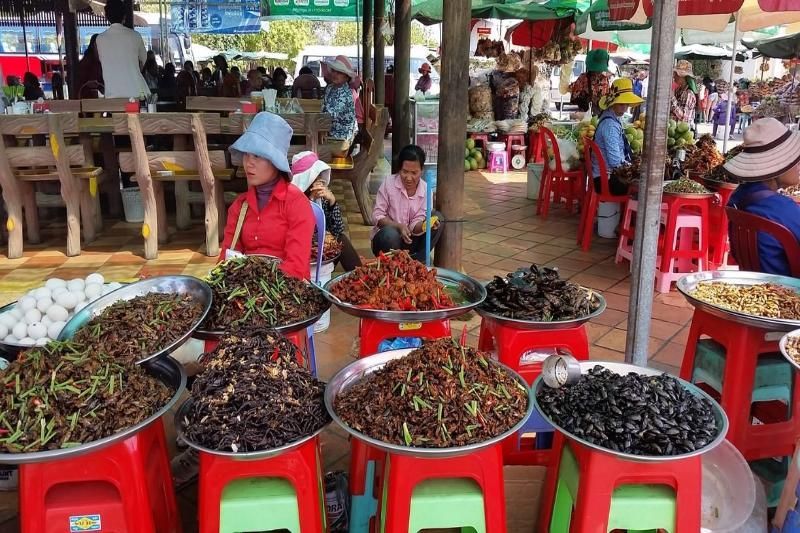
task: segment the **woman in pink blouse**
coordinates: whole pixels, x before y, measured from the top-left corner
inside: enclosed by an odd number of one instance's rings
[[[387,178],[379,189],[373,214],[376,225],[372,230],[372,251],[376,256],[381,252],[388,252],[395,249],[409,250],[412,257],[423,262],[425,258],[425,233],[423,225],[426,213],[426,182],[421,180],[425,157],[424,151],[416,145],[408,145],[401,150],[398,157],[400,168],[398,173]],[[434,222],[431,229],[431,248],[434,247],[440,236],[442,215],[434,210],[431,215]]]

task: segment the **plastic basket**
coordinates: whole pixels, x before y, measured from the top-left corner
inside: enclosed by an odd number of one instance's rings
[[[144,210],[139,187],[131,187],[129,188],[122,188],[121,193],[123,205],[123,209],[126,222],[133,223],[143,222],[144,218]]]

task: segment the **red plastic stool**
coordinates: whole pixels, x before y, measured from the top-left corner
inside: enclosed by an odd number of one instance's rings
[[[176,503],[163,425],[159,419],[133,436],[123,441],[84,455],[42,463],[19,465],[20,523],[22,533],[62,533],[66,531],[113,531],[119,533],[165,533],[182,531]]]
[[[729,266],[730,252],[730,246],[728,232],[729,224],[727,215],[725,209],[732,195],[736,188],[728,184],[723,184],[718,187],[716,191],[720,198],[712,202],[709,213],[710,228],[714,228],[710,238],[709,258],[710,268],[718,270]]]
[[[655,462],[627,461],[582,445],[557,432],[554,443],[553,461],[547,472],[539,521],[539,532],[549,533],[563,447],[568,444],[575,457],[580,471],[578,490],[569,531],[576,533],[607,533],[612,493],[619,485],[634,484],[651,484],[666,485],[675,490],[677,507],[676,532],[692,532],[701,530],[702,461],[700,456],[671,461]]]
[[[466,478],[474,481],[483,491],[486,526],[485,533],[507,533],[502,456],[500,444],[458,457],[426,459],[388,453],[384,471],[384,491],[385,501],[381,502],[380,516],[384,525],[383,533],[408,533],[409,529],[411,501],[414,488],[423,481],[434,479]]]
[[[358,357],[364,357],[378,353],[380,343],[387,339],[401,337],[415,337],[432,340],[451,336],[450,320],[440,320],[428,322],[417,322],[397,323],[387,322],[373,319],[361,318],[359,326],[360,348]]]
[[[668,194],[663,197],[667,208],[664,244],[657,270],[656,279],[656,288],[661,292],[669,292],[670,284],[680,278],[683,274],[695,271],[703,271],[708,269],[709,234],[711,198],[692,199]],[[686,214],[699,215],[701,221],[698,238],[692,242],[687,241],[690,230],[681,228],[678,222],[680,217]]]
[[[220,507],[223,491],[228,484],[237,480],[261,477],[281,478],[290,482],[296,491],[300,520],[300,526],[303,533],[317,533],[325,531],[324,504],[321,493],[321,467],[319,447],[319,437],[314,437],[298,447],[269,458],[252,460],[236,460],[226,457],[200,452],[198,498],[199,533],[218,533],[220,526]]]
[[[512,146],[515,145],[525,146],[526,144],[525,134],[506,134],[502,136],[502,142],[505,142],[506,146],[507,157],[510,165],[513,155],[512,152]]]
[[[349,490],[351,502],[349,521],[349,531],[356,533],[365,533],[377,530],[377,507],[386,454],[382,451],[373,447],[358,439],[350,438],[350,449]]]
[[[795,383],[792,389],[790,416],[778,421],[767,420],[762,424],[753,424],[751,413],[752,396],[758,356],[778,352],[778,341],[782,333],[772,333],[763,329],[744,325],[716,317],[700,309],[695,309],[680,372],[681,378],[691,380],[694,367],[697,344],[701,337],[711,338],[725,348],[726,352],[720,403],[728,417],[729,425],[727,438],[742,454],[749,461],[773,457],[789,456],[793,454],[797,437],[800,433],[800,387]]]
[[[471,133],[467,136],[471,139],[475,140],[476,144],[480,141],[481,143],[481,150],[485,160],[488,152],[489,134],[483,133]]]

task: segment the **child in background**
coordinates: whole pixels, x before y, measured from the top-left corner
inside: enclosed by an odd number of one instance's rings
[[[731,116],[727,117],[728,103],[729,98],[727,93],[722,93],[713,111],[713,135],[715,139],[717,136],[717,130],[720,125],[724,126],[727,122],[730,126],[730,139],[734,139],[732,135],[736,121],[736,106],[735,104],[731,106]]]

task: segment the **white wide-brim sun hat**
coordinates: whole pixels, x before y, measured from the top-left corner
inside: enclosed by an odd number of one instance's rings
[[[724,170],[732,177],[743,182],[753,182],[764,181],[779,177],[794,167],[800,160],[800,132],[788,130],[781,122],[774,118],[763,118],[753,122],[744,132],[743,150],[724,165]]]

